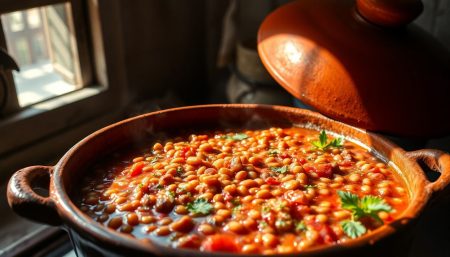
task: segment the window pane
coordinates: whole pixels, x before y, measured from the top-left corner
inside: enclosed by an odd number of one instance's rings
[[[15,12],[10,14],[10,29],[12,32],[16,32],[21,31],[24,29],[24,23],[22,17],[22,12]]]
[[[40,11],[38,8],[34,8],[27,11],[28,26],[31,28],[39,28],[41,25],[41,16]]]
[[[22,107],[73,91],[80,87],[81,83],[79,77],[79,63],[75,56],[77,56],[77,52],[75,39],[70,12],[70,3],[60,4],[31,9],[7,14],[1,16],[3,26],[7,43],[8,51],[16,60],[20,68],[20,72],[14,72],[13,74],[19,101]]]

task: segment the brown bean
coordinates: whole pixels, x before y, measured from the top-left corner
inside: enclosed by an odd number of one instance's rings
[[[243,166],[242,165],[241,159],[238,157],[233,157],[231,160],[230,166],[230,170],[233,172],[237,172],[241,170],[242,170]]]
[[[139,216],[138,218],[137,214],[133,213],[129,213],[128,215],[127,213],[127,223],[132,226],[134,226],[138,224],[139,224]]]
[[[199,236],[195,235],[187,235],[180,237],[177,241],[176,246],[180,248],[191,248],[195,249],[199,248],[202,242],[202,241]]]
[[[197,166],[195,165],[199,165],[203,162],[202,161],[201,159],[197,157],[191,157],[193,156],[189,157],[186,159],[186,163],[190,165]]]
[[[163,225],[167,225],[171,224],[173,220],[171,220],[173,219],[169,217],[165,217],[161,219],[160,219],[158,223],[158,224]]]
[[[108,226],[109,227],[113,229],[117,229],[118,228],[122,225],[122,217],[115,217],[113,218],[109,221]]]
[[[248,254],[253,254],[258,253],[259,249],[258,251],[258,246],[255,244],[247,244],[242,247],[242,252]]]
[[[121,227],[120,231],[124,233],[131,233],[133,231],[133,227],[129,225],[125,224]]]
[[[245,188],[250,188],[258,186],[258,184],[255,180],[249,179],[243,181],[239,184],[241,185],[247,187]]]
[[[193,229],[194,225],[195,225],[191,217],[187,216],[184,216],[170,224],[170,228],[172,231],[183,232],[187,233],[188,232]]]
[[[152,232],[157,229],[157,226],[155,225],[150,225],[143,228],[144,232],[148,233]]]
[[[152,223],[156,222],[157,219],[153,216],[148,215],[146,216],[142,216],[140,219],[141,223],[146,224]]]
[[[159,236],[166,236],[170,234],[171,232],[168,226],[162,226],[160,227],[155,230],[155,234]]]
[[[203,234],[206,235],[211,235],[215,233],[215,231],[214,227],[208,224],[200,224],[198,228],[198,232]]]
[[[216,175],[208,175],[210,176],[205,176],[201,178],[201,181],[207,185],[210,186],[220,186],[220,181],[219,183],[218,176]]]
[[[223,188],[223,191],[228,193],[232,195],[234,195],[236,191],[236,185],[232,184],[230,185],[228,185]]]
[[[216,214],[219,215],[224,216],[222,217],[229,218],[231,215],[231,211],[227,209],[221,209],[217,211]]]
[[[165,195],[159,195],[156,202],[155,209],[157,211],[163,213],[167,213],[171,211],[175,205],[174,200],[172,197]]]
[[[109,215],[104,213],[105,214],[100,215],[97,219],[97,221],[102,223],[106,221],[107,219],[108,221]]]
[[[272,195],[270,191],[266,189],[265,189],[258,191],[255,196],[256,196],[256,198],[264,199],[268,199],[268,198],[272,197]]]
[[[242,186],[237,187],[237,191],[241,196],[245,196],[248,195],[248,188],[246,186],[240,185]]]
[[[240,223],[236,221],[231,221],[225,226],[225,230],[233,232],[239,234],[243,234],[247,232],[246,228]]]
[[[288,190],[294,190],[300,187],[300,183],[298,181],[294,180],[290,180],[285,182],[282,184],[282,187]]]
[[[113,211],[114,213],[116,209],[116,205],[114,204],[108,204],[105,209],[104,211],[109,214],[113,213]]]
[[[187,208],[183,205],[177,205],[175,208],[175,212],[178,214],[183,215],[188,213],[188,212]]]
[[[267,233],[263,235],[262,236],[263,245],[266,247],[273,247],[277,245],[278,241],[277,237],[272,234]]]
[[[237,172],[235,176],[235,179],[240,180],[245,180],[243,179],[247,178],[247,171],[242,170],[238,172]]]

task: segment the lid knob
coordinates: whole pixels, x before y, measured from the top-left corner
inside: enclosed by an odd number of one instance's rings
[[[423,9],[423,5],[421,0],[357,0],[357,9],[361,16],[370,22],[378,25],[390,27],[396,27],[403,26],[408,24],[412,21],[419,16]]]

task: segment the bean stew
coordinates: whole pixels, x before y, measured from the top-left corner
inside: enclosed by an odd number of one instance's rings
[[[340,243],[362,236],[399,217],[408,204],[408,193],[403,182],[394,169],[364,148],[350,141],[322,132],[301,128],[273,128],[257,130],[228,130],[191,134],[153,142],[146,148],[135,151],[116,152],[92,166],[81,184],[81,191],[76,201],[82,211],[103,225],[143,241],[149,240],[173,247],[197,249],[201,251],[269,254],[299,252],[316,246]]]

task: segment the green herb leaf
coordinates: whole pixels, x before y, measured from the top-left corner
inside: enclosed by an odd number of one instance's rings
[[[321,145],[325,146],[327,142],[327,135],[325,131],[326,130],[322,130],[319,136],[319,141]]]
[[[179,176],[183,175],[184,171],[185,171],[183,167],[182,166],[178,166],[176,170],[178,176]]]
[[[367,230],[363,224],[359,221],[347,220],[341,222],[341,226],[345,234],[351,238],[355,238],[359,237],[367,232]]]
[[[315,188],[318,186],[313,184],[307,184],[309,185],[305,185],[304,188],[307,189],[311,188]]]
[[[190,203],[187,204],[187,209],[193,214],[197,214],[208,215],[211,211],[213,208],[213,207],[206,199],[200,198],[199,198]]]
[[[368,195],[370,196],[364,196],[361,200],[361,208],[365,210],[367,212],[378,212],[383,211],[390,212],[392,211],[392,207],[379,197]]]
[[[222,138],[230,140],[239,141],[243,140],[248,138],[248,135],[244,133],[237,133],[231,136],[227,135],[222,136]]]
[[[341,207],[348,210],[352,211],[353,219],[359,219],[363,217],[371,217],[376,220],[382,223],[382,221],[377,214],[382,211],[391,212],[393,208],[382,199],[382,198],[374,196],[365,196],[361,199],[356,195],[349,192],[338,191],[338,194],[341,200]]]
[[[344,142],[343,143],[343,138],[336,138],[332,140],[329,144],[329,146],[336,147],[342,147]]]
[[[240,206],[241,204],[241,202],[239,198],[232,198],[230,202],[235,206]]]
[[[173,201],[175,198],[175,192],[171,191],[166,191],[166,193]]]
[[[155,164],[157,161],[158,163],[159,157],[160,156],[156,156],[152,158],[150,162],[150,164]]]
[[[301,221],[296,223],[295,226],[295,230],[298,232],[302,231],[306,231],[307,229],[307,228],[303,220]]]
[[[337,192],[341,200],[341,208],[349,210],[354,211],[357,209],[359,209],[359,197],[355,194],[350,193],[352,192],[341,191],[339,191]]]
[[[342,147],[343,145],[343,138],[336,138],[328,142],[328,138],[326,133],[325,130],[322,130],[319,136],[319,141],[312,141],[311,143],[317,148],[323,150],[325,150],[330,147]]]
[[[271,167],[270,169],[275,172],[282,174],[286,173],[288,171],[288,167],[286,166],[282,166],[284,167]]]
[[[271,156],[277,156],[279,153],[279,151],[275,149],[271,149],[268,151],[268,155]]]

